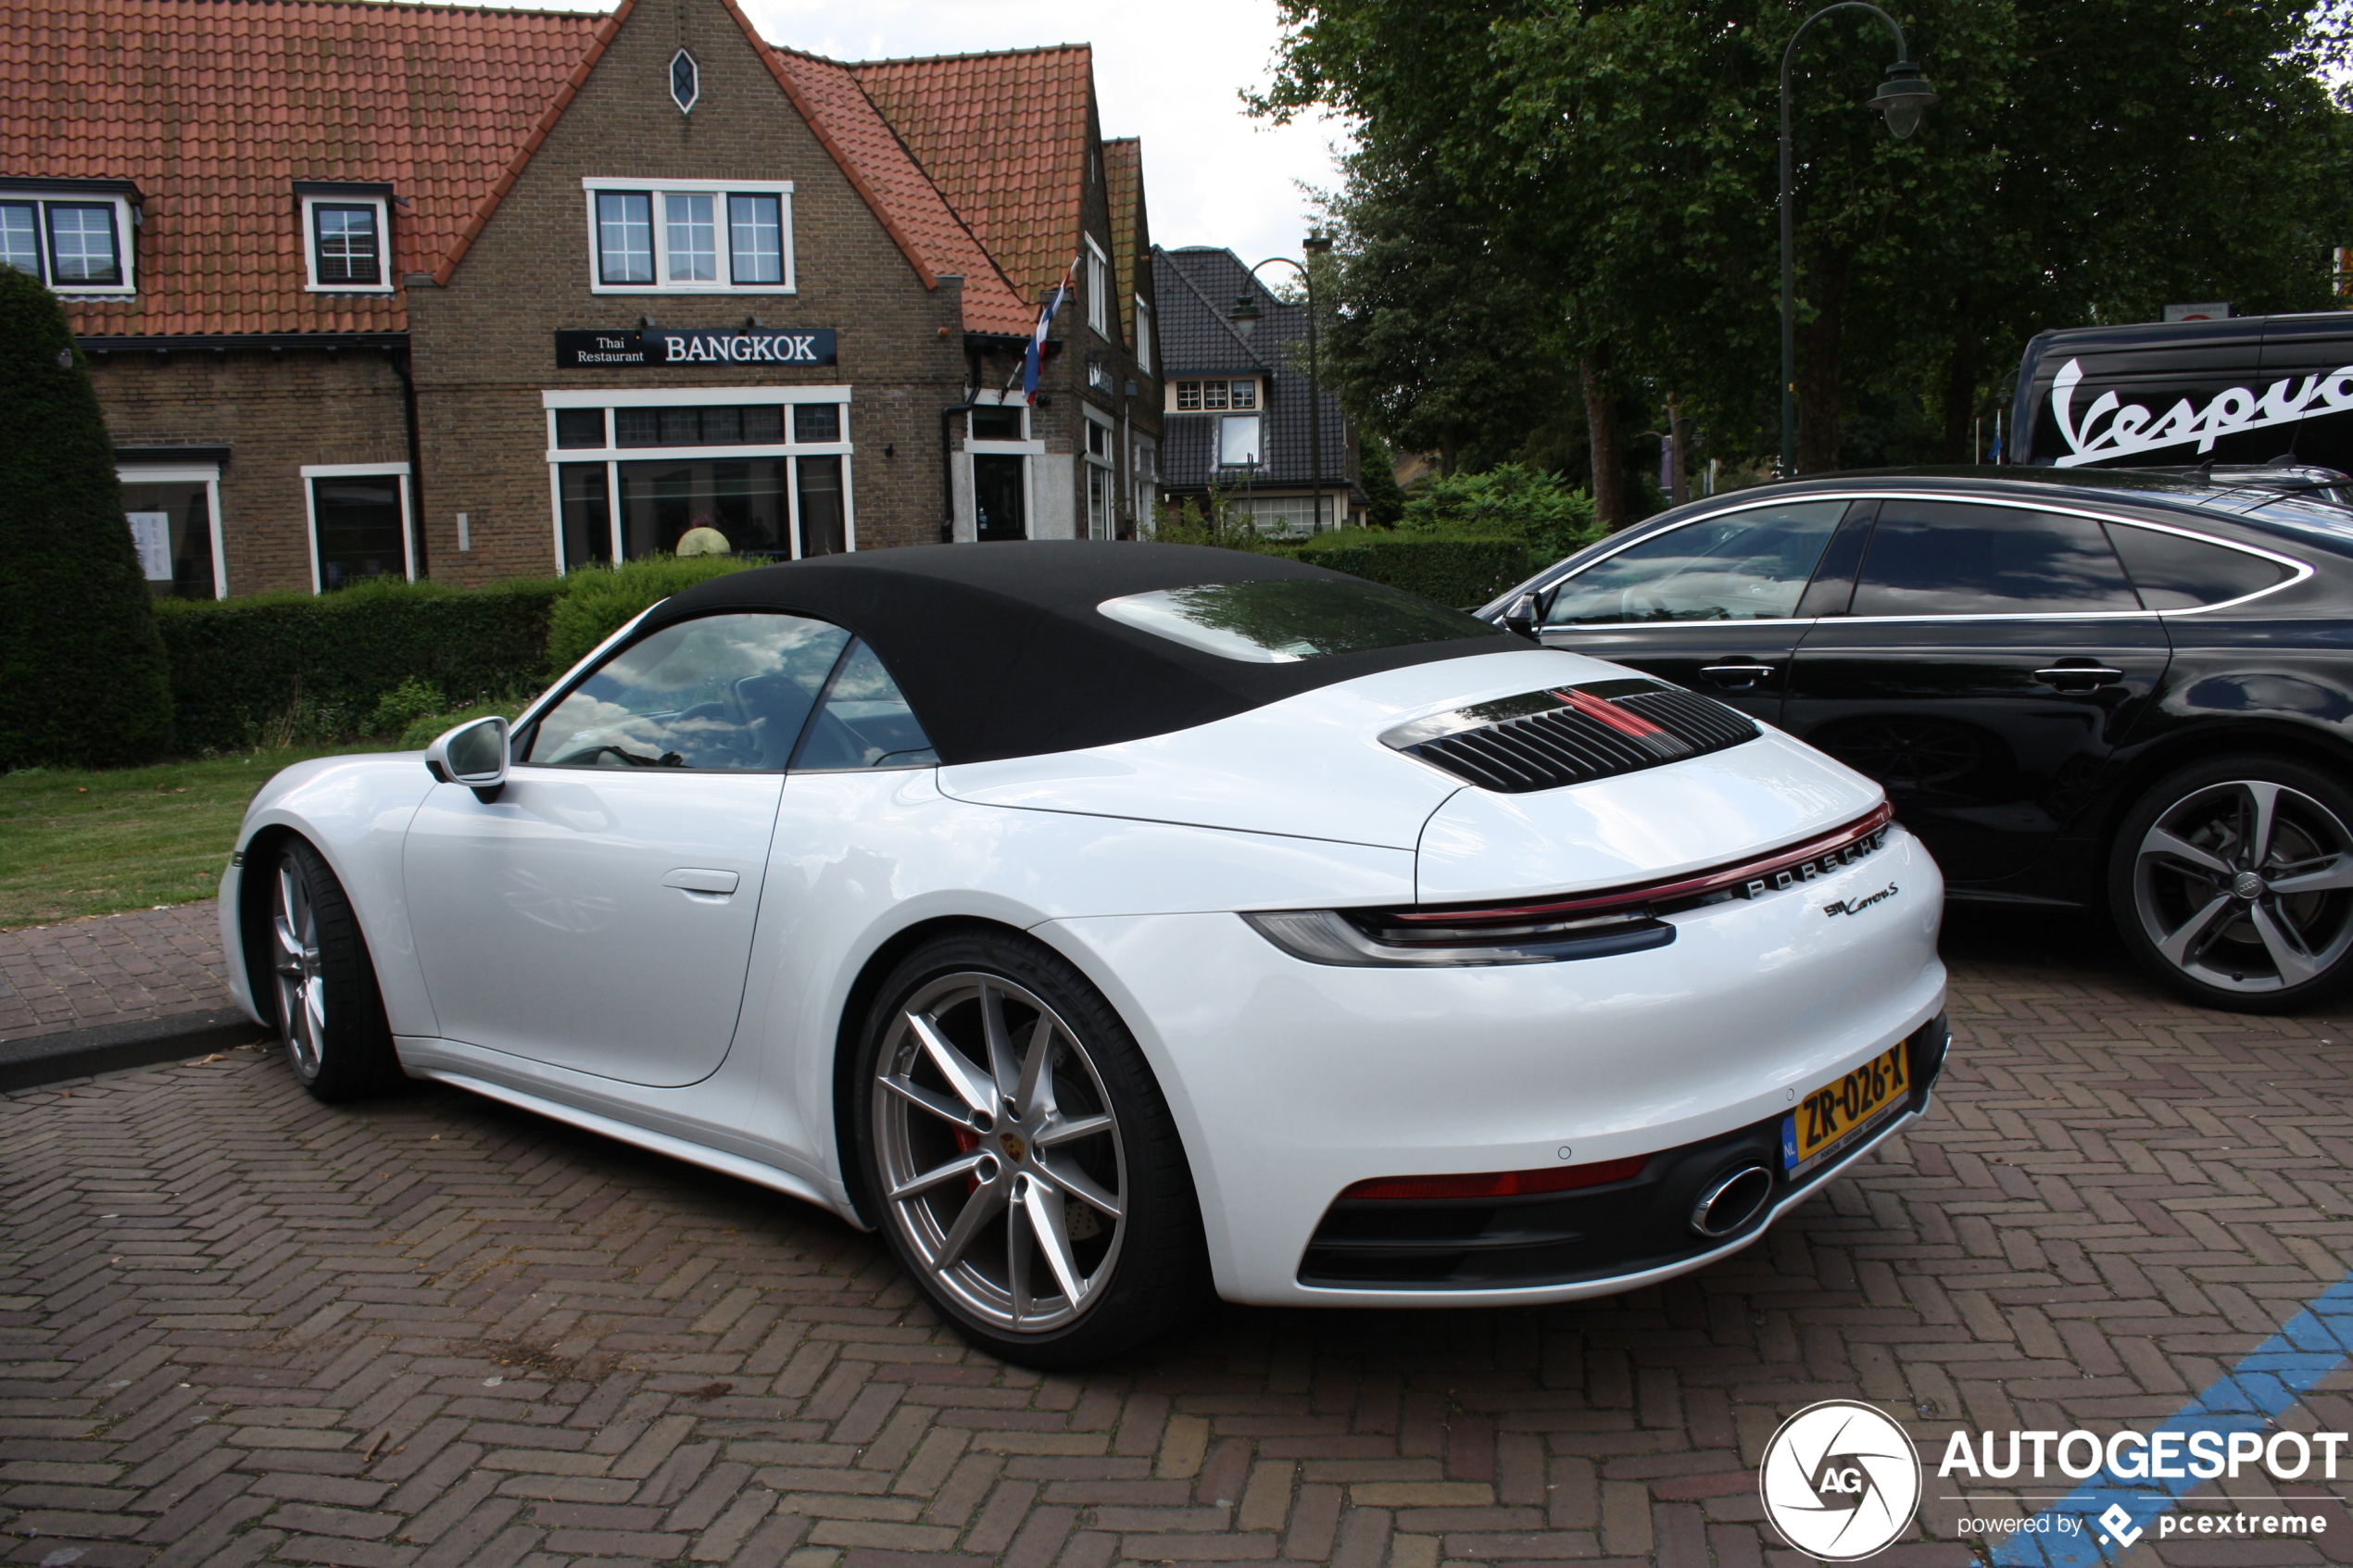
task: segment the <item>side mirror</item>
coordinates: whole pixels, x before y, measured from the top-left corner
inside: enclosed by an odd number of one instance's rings
[[[1537,596],[1531,593],[1523,593],[1516,597],[1504,613],[1502,622],[1506,630],[1532,640],[1536,639],[1536,624],[1541,611]]]
[[[461,725],[436,738],[427,749],[424,764],[436,781],[467,785],[484,804],[497,800],[508,777],[510,721],[495,715]]]

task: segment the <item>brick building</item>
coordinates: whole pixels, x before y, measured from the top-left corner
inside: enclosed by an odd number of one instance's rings
[[[1306,307],[1276,295],[1229,249],[1195,246],[1148,252],[1162,310],[1157,325],[1163,371],[1164,495],[1170,501],[1205,505],[1214,495],[1268,533],[1297,533],[1365,522],[1359,436],[1330,387],[1313,388]]]
[[[382,572],[469,583],[670,551],[691,528],[717,528],[738,551],[781,558],[952,539],[1120,536],[1151,511],[1161,423],[1149,232],[1137,144],[1102,139],[1088,48],[847,64],[770,45],[731,0],[625,1],[605,17],[350,0],[32,0],[13,9],[0,63],[0,261],[37,272],[64,298],[114,433],[131,525],[157,591],[203,596],[329,587]],[[1017,373],[1041,301],[1072,278],[1034,399]]]

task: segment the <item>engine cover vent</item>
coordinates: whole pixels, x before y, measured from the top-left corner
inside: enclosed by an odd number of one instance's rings
[[[1725,749],[1755,739],[1760,733],[1753,720],[1721,703],[1665,683],[1642,678],[1626,678],[1526,694],[1413,721],[1384,733],[1384,743],[1479,787],[1502,793],[1529,793],[1619,775]]]

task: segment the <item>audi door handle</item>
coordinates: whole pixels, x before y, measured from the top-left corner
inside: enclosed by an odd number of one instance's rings
[[[1758,681],[1769,678],[1777,672],[1774,665],[1734,663],[1705,667],[1699,671],[1718,685],[1732,689],[1744,689],[1754,686]]]
[[[2087,665],[2053,667],[2034,671],[2033,677],[2036,681],[2056,686],[2073,682],[2085,682],[2095,685],[2106,684],[2123,679],[2125,672],[2118,669]]]

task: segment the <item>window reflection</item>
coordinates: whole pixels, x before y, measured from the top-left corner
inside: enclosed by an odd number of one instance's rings
[[[1859,616],[2116,612],[2141,608],[2098,522],[2082,517],[1967,504],[1891,501],[1882,504],[1859,575],[1851,613]]]
[[[1751,508],[1687,524],[1629,546],[1580,572],[1554,591],[1544,621],[1553,626],[1662,621],[1770,620],[1790,618],[1847,503],[1835,501]]]
[[[715,615],[665,628],[617,653],[562,700],[538,725],[528,758],[535,765],[617,769],[660,767],[708,770],[782,770],[787,763],[803,724],[849,636],[828,623],[778,613]]]

